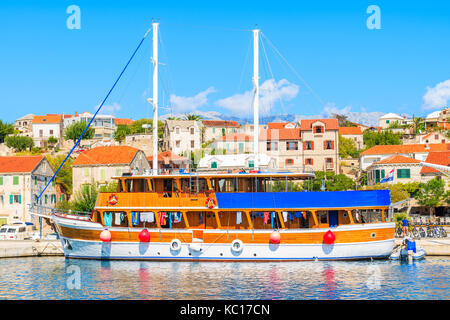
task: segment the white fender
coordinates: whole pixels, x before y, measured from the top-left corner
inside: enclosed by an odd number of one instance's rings
[[[173,239],[170,243],[170,249],[174,251],[179,251],[181,248],[181,241],[178,239]]]
[[[189,246],[189,248],[193,251],[200,252],[202,249],[202,247],[200,243],[191,243]]]
[[[241,240],[237,239],[236,239],[232,241],[231,246],[231,250],[237,253],[241,252],[243,249],[244,244],[243,243]]]

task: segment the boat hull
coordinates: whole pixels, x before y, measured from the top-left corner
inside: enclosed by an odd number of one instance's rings
[[[208,229],[202,230],[203,236],[203,241],[192,236],[198,230],[178,229],[150,229],[150,242],[140,242],[137,237],[141,229],[131,228],[108,228],[113,236],[110,242],[102,242],[97,235],[104,229],[100,224],[72,219],[54,218],[63,245],[65,256],[69,258],[103,259],[112,260],[146,260],[169,261],[292,261],[315,260],[335,260],[388,258],[392,252],[394,244],[394,223],[380,223],[360,225],[347,225],[329,229],[287,229],[279,230],[282,241],[278,244],[272,244],[269,240],[272,230],[224,230]],[[331,229],[336,235],[336,241],[332,244],[323,244],[323,234]],[[239,250],[233,249],[236,239],[241,243]],[[174,241],[178,241],[179,246],[175,251],[172,246]]]

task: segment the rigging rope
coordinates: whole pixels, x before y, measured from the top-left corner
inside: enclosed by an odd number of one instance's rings
[[[45,187],[39,195],[36,200],[38,203],[42,195],[56,176],[59,171],[70,156],[79,143],[81,139],[99,112],[109,96],[112,91],[113,90],[125,71],[144,41],[151,29],[149,28],[135,50],[120,74],[109,91],[99,107],[94,115],[70,151],[64,160],[54,174]]]

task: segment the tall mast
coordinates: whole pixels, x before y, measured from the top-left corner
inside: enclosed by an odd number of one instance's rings
[[[158,62],[158,31],[159,23],[152,23],[153,29],[153,56],[152,60],[153,64],[153,100],[152,98],[153,106],[153,174],[156,175],[158,174]]]
[[[254,104],[253,102],[254,110],[254,155],[255,153],[254,162],[254,169],[258,171],[259,165],[259,35],[260,29],[253,29],[254,49],[254,73],[253,77],[254,91],[255,89],[254,96]]]

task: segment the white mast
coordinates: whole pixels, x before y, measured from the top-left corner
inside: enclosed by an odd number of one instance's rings
[[[153,96],[152,100],[153,104],[153,175],[158,175],[158,62],[158,31],[159,23],[152,23],[153,29],[153,56],[152,60],[153,64]]]
[[[253,29],[254,49],[254,73],[253,77],[254,91],[255,89],[254,96],[254,155],[255,153],[254,162],[254,169],[258,171],[259,165],[259,35],[260,29]]]

